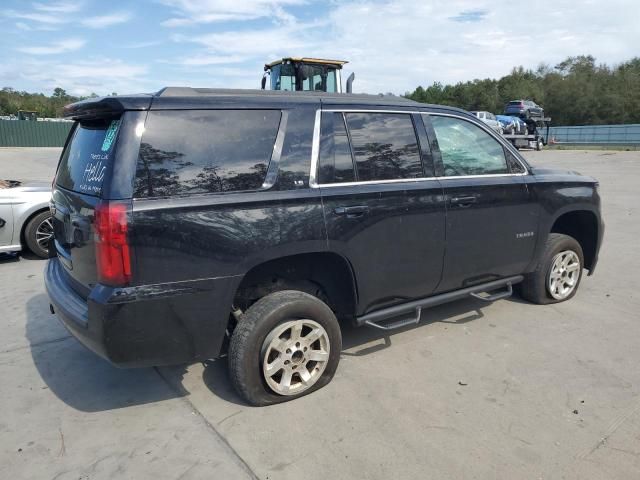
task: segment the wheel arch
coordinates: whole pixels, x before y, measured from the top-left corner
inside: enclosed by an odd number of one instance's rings
[[[269,259],[255,265],[250,268],[239,283],[234,293],[233,300],[233,305],[238,308],[246,308],[263,296],[278,290],[297,288],[316,296],[325,295],[327,302],[339,319],[351,319],[355,316],[358,295],[356,280],[353,269],[349,261],[341,255],[334,252],[312,252],[289,255]],[[314,291],[315,287],[319,287],[319,291]]]
[[[598,246],[600,235],[598,218],[595,212],[585,209],[577,209],[564,212],[558,215],[554,220],[551,226],[549,233],[559,233],[571,236],[576,239],[582,248],[584,257],[585,267],[590,271],[594,268],[597,261]]]

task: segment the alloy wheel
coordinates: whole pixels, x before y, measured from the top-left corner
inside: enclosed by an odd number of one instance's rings
[[[547,287],[550,295],[557,300],[563,300],[570,296],[577,286],[581,271],[581,266],[579,257],[573,250],[566,250],[555,255],[552,261],[547,281]]]
[[[306,390],[314,385],[322,375],[328,363],[330,354],[330,342],[326,330],[317,322],[307,319],[299,319],[279,325],[267,336],[262,347],[262,368],[264,379],[271,390],[281,395],[296,395]]]
[[[36,241],[39,247],[43,249],[46,253],[47,250],[48,252],[49,242],[53,235],[53,225],[51,217],[49,217],[42,221],[38,226],[35,233]]]

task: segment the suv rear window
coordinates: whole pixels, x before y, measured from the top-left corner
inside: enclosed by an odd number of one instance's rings
[[[94,196],[100,196],[102,185],[106,170],[112,164],[116,141],[120,125],[120,119],[98,119],[100,120],[83,121],[77,125],[67,146],[62,156],[56,177],[56,185],[65,189]]]
[[[203,110],[177,111],[153,111],[149,113],[141,143],[136,172],[134,196],[138,198],[249,190],[259,189],[264,182],[279,126],[281,115],[280,110]]]

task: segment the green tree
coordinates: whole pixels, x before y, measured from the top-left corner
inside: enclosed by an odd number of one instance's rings
[[[581,55],[567,58],[553,67],[542,62],[534,71],[515,66],[509,74],[499,79],[489,79],[460,82],[454,85],[443,85],[437,82],[427,87],[420,86],[404,96],[420,102],[450,105],[469,110],[486,110],[500,114],[508,101],[518,99],[531,99],[542,105],[546,115],[551,117],[554,125],[611,124],[640,123],[640,58],[636,57],[617,66],[598,65],[592,55]]]

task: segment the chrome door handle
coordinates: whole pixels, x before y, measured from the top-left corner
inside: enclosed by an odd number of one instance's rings
[[[450,200],[450,204],[462,207],[467,207],[477,202],[477,197],[473,196],[466,196],[464,197],[452,197]]]
[[[358,206],[346,206],[336,207],[333,212],[337,215],[345,215],[349,218],[356,218],[364,215],[369,212],[369,207],[365,205]]]

